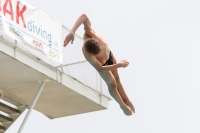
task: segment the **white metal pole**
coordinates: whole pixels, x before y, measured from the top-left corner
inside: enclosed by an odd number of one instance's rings
[[[99,91],[98,88],[98,75],[99,77],[97,70],[96,73],[96,90]]]
[[[28,111],[28,112],[25,117],[24,121],[23,121],[19,130],[18,133],[21,133],[30,115],[30,114],[32,111],[41,93],[45,85],[46,81],[42,81],[42,82],[35,97]]]
[[[100,79],[99,78],[100,82],[100,93],[102,94],[103,93],[102,84],[102,79],[99,75]]]
[[[63,65],[61,63],[61,72],[60,79],[60,83],[62,83],[63,75],[64,70],[63,69]]]
[[[100,84],[100,105],[102,102],[102,97],[103,93],[102,84],[102,77],[99,76]]]

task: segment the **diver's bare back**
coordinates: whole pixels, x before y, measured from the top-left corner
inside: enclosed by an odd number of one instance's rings
[[[85,47],[85,43],[87,39],[92,38],[93,38],[99,41],[100,42],[100,46],[102,49],[102,51],[97,55],[94,57],[102,64],[103,64],[107,61],[109,57],[110,49],[108,48],[107,41],[98,33],[93,30],[91,33],[93,34],[88,35],[84,33],[83,37],[84,41],[83,48],[82,46],[83,53],[86,58],[89,58],[89,56],[92,56],[86,51]]]

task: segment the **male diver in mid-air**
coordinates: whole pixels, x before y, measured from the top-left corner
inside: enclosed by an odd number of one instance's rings
[[[72,45],[74,40],[74,35],[76,31],[81,24],[83,24],[85,32],[83,36],[84,44],[83,42],[82,50],[83,54],[88,62],[95,68],[106,83],[107,84],[110,95],[114,98],[119,105],[120,107],[126,115],[132,115],[132,111],[133,112],[135,113],[135,109],[133,105],[127,96],[121,83],[120,80],[118,73],[118,68],[122,67],[124,68],[128,66],[129,62],[125,60],[121,60],[118,64],[115,57],[109,48],[107,43],[105,39],[99,34],[92,29],[90,20],[89,19],[85,14],[82,14],[77,20],[74,25],[70,32],[66,37],[64,41],[64,47],[68,45],[70,41]]]

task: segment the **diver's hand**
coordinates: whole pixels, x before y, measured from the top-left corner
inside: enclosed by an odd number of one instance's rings
[[[121,60],[119,63],[121,67],[125,68],[126,67],[129,65],[129,62],[125,60]]]
[[[66,47],[71,40],[71,44],[73,44],[74,38],[74,33],[70,32],[66,37],[64,41],[64,47]]]

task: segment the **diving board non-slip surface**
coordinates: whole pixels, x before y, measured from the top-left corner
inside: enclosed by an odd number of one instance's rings
[[[108,105],[109,98],[105,96],[100,96],[99,92],[98,92],[87,86],[77,81],[65,74],[63,74],[55,68],[42,62],[38,60],[19,48],[16,50],[16,45],[7,42],[2,39],[0,41],[0,89],[3,90],[5,96],[21,104],[29,106],[31,104],[34,97],[40,85],[42,80],[47,79],[51,81],[47,82],[34,108],[36,110],[42,113],[51,119],[90,112],[106,109]]]

